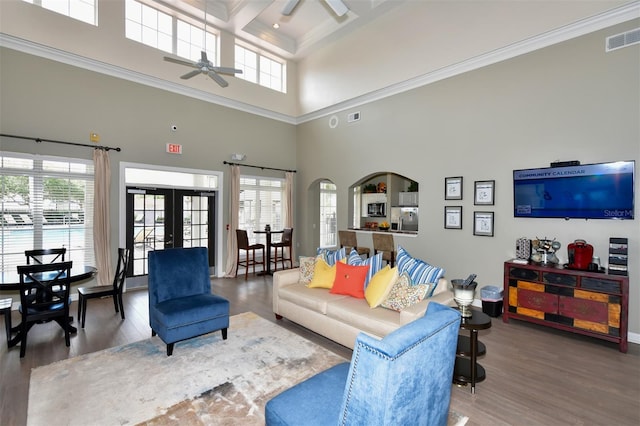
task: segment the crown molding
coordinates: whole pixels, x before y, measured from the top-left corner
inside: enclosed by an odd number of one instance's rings
[[[310,113],[295,117],[195,89],[116,66],[8,35],[0,32],[0,46],[119,78],[245,112],[294,125],[300,124],[372,102],[503,61],[621,23],[640,18],[640,1],[634,1],[619,7],[565,26],[460,62],[384,88],[370,92]]]
[[[416,77],[330,106],[298,117],[295,123],[300,124],[350,109],[417,88],[522,55],[618,24],[640,18],[640,0],[632,2],[602,13],[504,47]]]
[[[110,64],[67,52],[2,33],[0,33],[0,46],[74,66],[96,72],[182,95],[230,108],[291,124],[296,124],[295,118],[290,116],[210,93],[130,70]]]

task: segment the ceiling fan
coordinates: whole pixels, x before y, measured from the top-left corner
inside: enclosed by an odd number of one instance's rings
[[[349,11],[349,9],[342,0],[324,0],[327,4],[334,12],[337,16],[341,17]],[[283,15],[288,16],[292,13],[293,9],[297,6],[300,0],[288,0],[283,9],[282,12]]]
[[[231,74],[242,73],[242,70],[228,67],[216,67],[208,60],[206,52],[202,50],[200,60],[193,62],[183,60],[171,57],[165,56],[163,60],[170,62],[195,68],[195,70],[181,76],[180,79],[189,79],[199,74],[206,74],[215,81],[223,88],[228,86],[228,82],[218,74]]]

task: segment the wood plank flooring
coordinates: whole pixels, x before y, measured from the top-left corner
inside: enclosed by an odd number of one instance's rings
[[[487,346],[487,354],[479,359],[487,374],[487,379],[476,386],[476,394],[472,395],[469,388],[453,386],[451,408],[470,417],[469,425],[640,425],[640,345],[631,344],[628,354],[621,354],[614,344],[513,320],[505,324],[498,318],[493,320],[491,329],[479,332],[480,340]],[[122,321],[114,311],[111,299],[89,300],[86,327],[71,337],[71,348],[65,347],[63,333],[55,323],[36,326],[30,331],[25,359],[19,359],[19,347],[7,350],[2,319],[0,343],[0,425],[26,425],[30,373],[33,368],[71,357],[148,338],[150,334],[146,290],[135,290],[125,294],[126,321]],[[248,279],[213,279],[214,292],[231,300],[231,315],[251,311],[325,347],[347,358],[352,354],[350,350],[287,320],[276,321],[272,312],[272,282],[270,277],[252,277]],[[12,312],[14,324],[19,322],[18,312]],[[77,306],[75,301],[71,307],[74,314]],[[51,426],[57,426],[53,416]],[[78,390],[79,399],[83,390]],[[229,338],[234,337],[230,329]]]

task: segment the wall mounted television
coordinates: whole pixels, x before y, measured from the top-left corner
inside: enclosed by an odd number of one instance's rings
[[[513,170],[514,210],[514,217],[546,218],[617,219],[634,219],[634,183],[635,161],[621,161],[604,163],[517,170]]]

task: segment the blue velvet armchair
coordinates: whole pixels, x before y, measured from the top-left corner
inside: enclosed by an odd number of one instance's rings
[[[149,294],[149,321],[153,336],[157,334],[167,345],[167,356],[172,355],[174,343],[183,340],[219,330],[222,330],[222,338],[226,340],[229,323],[229,301],[212,293],[211,289],[208,256],[208,250],[204,246],[194,248],[174,248],[149,252],[149,266],[148,282]]]
[[[357,338],[350,363],[339,364],[304,381],[276,396],[267,403],[265,409],[266,424],[270,426],[285,425],[425,425],[434,426],[447,424],[460,317],[459,311],[433,302],[428,305],[425,316],[396,330],[380,340],[362,333]]]

